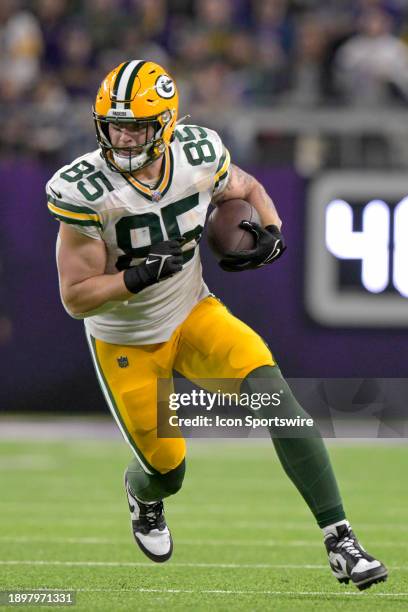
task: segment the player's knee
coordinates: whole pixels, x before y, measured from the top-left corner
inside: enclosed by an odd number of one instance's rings
[[[269,414],[271,410],[275,414],[286,411],[289,407],[299,406],[288,384],[284,378],[278,366],[265,365],[254,369],[246,376],[242,382],[240,391],[247,394],[253,398],[254,396],[259,397],[262,395],[269,395],[273,400],[270,405],[265,404],[265,407],[259,410],[259,414],[266,412]]]
[[[165,491],[165,496],[173,495],[178,492],[181,488],[183,483],[185,472],[185,459],[183,459],[181,463],[175,468],[169,472],[161,475],[162,484]]]
[[[230,368],[237,372],[248,371],[249,368],[253,371],[258,368],[264,366],[272,367],[276,364],[269,348],[259,335],[252,333],[244,336],[234,346],[231,350],[228,356]]]
[[[259,397],[264,394],[269,395],[272,401],[257,411],[257,415],[266,417],[275,416],[283,418],[298,418],[307,420],[311,418],[299,403],[290,388],[277,366],[262,366],[251,371],[244,380],[241,386],[241,393],[248,393],[252,399],[255,395]],[[317,427],[313,423],[306,426],[309,437],[312,431],[319,435]],[[288,425],[288,437],[293,437],[297,425]],[[302,421],[299,431],[304,433]],[[283,437],[284,430],[280,428],[280,433]]]
[[[186,444],[184,438],[178,438],[170,439],[164,438],[151,454],[149,463],[161,474],[164,475],[176,469],[184,460],[186,452]]]
[[[269,391],[272,387],[280,390],[283,384],[287,388],[287,384],[278,366],[269,364],[254,368],[254,369],[249,372],[242,382],[241,387],[241,392],[251,392],[256,387],[259,391],[265,386],[265,391]]]

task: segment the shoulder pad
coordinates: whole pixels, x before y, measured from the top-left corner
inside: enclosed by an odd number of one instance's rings
[[[61,167],[48,182],[46,186],[47,202],[50,213],[60,221],[81,226],[91,226],[102,228],[102,224],[96,203],[108,191],[112,191],[113,187],[105,176],[97,170],[97,165],[93,163],[95,155],[91,153],[74,160],[72,164]]]

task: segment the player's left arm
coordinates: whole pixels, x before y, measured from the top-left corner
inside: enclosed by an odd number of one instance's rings
[[[225,187],[221,192],[216,194],[212,201],[216,206],[224,201],[234,199],[243,199],[250,203],[257,211],[262,222],[262,226],[256,223],[243,220],[240,225],[244,229],[252,233],[255,238],[255,245],[253,249],[226,254],[219,264],[225,271],[242,271],[257,268],[275,261],[282,255],[286,248],[285,240],[281,232],[282,222],[274,204],[262,185],[252,176],[237,166],[231,164],[229,171],[229,176]]]
[[[232,163],[229,169],[229,175],[226,187],[212,199],[213,204],[217,205],[225,200],[238,199],[242,199],[248,201],[257,211],[261,219],[263,226],[274,225],[281,229],[282,222],[272,199],[270,198],[262,184],[254,177]]]

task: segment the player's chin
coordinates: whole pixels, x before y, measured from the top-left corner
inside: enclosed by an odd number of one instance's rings
[[[133,158],[137,156],[137,152],[136,151],[131,153],[127,152],[126,153],[122,152],[117,152],[115,151],[113,155],[115,159],[124,163],[130,163]]]
[[[113,154],[113,159],[117,166],[118,166],[123,170],[131,171],[137,167],[137,164],[134,163],[134,161],[137,156],[136,154],[123,153],[119,153],[115,151]]]

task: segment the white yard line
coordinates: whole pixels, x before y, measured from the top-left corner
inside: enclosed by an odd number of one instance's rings
[[[137,589],[126,589],[125,592],[156,593],[170,593],[207,594],[236,595],[274,595],[295,597],[298,596],[352,596],[361,597],[362,595],[357,591],[334,592],[314,591],[308,592],[301,591],[297,592],[293,591],[279,591],[227,590],[215,589],[211,590],[201,589],[197,590],[181,589],[154,589],[141,588]],[[383,597],[407,597],[408,593],[382,593],[370,592],[370,596]],[[75,589],[79,592],[122,592],[125,590],[101,589]]]
[[[296,591],[242,590],[206,589],[177,589],[145,588],[123,589],[97,588],[79,588],[72,586],[69,588],[43,588],[42,591],[59,592],[72,591],[80,593],[144,593],[189,594],[198,594],[243,595],[273,595],[293,597],[324,596],[351,597],[388,597],[395,598],[408,596],[408,592],[394,593],[387,593],[372,591],[363,594],[357,591],[344,591],[340,592],[322,591]]]
[[[22,565],[45,566],[90,567],[139,567],[156,568],[163,567],[159,564],[155,564],[147,562],[91,561],[70,561],[48,560],[0,560],[0,565],[9,565],[13,566]],[[183,562],[172,562],[166,565],[167,570],[173,567],[204,568],[243,569],[327,569],[327,565],[307,564],[271,564],[265,563],[261,564],[257,563],[253,564],[225,563],[205,563]],[[395,570],[408,571],[408,566],[391,566],[389,570]]]
[[[380,543],[378,539],[378,533],[382,533],[383,537],[389,536],[401,540],[408,530],[408,524],[404,526],[397,523],[393,526],[377,524],[362,526],[354,529],[363,543],[372,544],[371,535],[375,532],[375,542]],[[58,518],[52,517],[43,522],[45,527],[57,526],[60,532],[68,528],[83,532],[95,531],[95,525],[91,524],[91,517],[83,518],[78,517],[66,518],[58,516]],[[226,533],[225,524],[209,521],[200,521],[194,519],[192,525],[185,525],[181,528],[186,535],[194,535],[202,529],[207,529],[211,530],[212,539],[216,539],[217,533],[224,537]],[[255,525],[250,521],[238,521],[230,520],[228,523],[229,531],[250,529],[254,536],[261,537],[265,532],[273,535],[271,527],[271,521],[260,522]],[[5,514],[0,510],[2,531],[11,533],[15,531],[16,518],[14,514]],[[37,516],[21,517],[20,526],[26,530],[31,529],[37,532],[43,518]],[[112,513],[110,517],[98,518],[98,529],[107,528],[111,532],[116,530],[119,519]],[[311,521],[308,526],[301,527],[294,523],[292,527],[279,524],[279,531],[287,533],[287,531],[309,532],[315,526]],[[174,521],[169,520],[169,513],[165,513],[169,523],[174,528]],[[317,540],[322,537],[317,528],[315,533]],[[306,533],[297,533],[297,535],[306,535]],[[395,544],[389,544],[390,549]],[[389,545],[381,543],[381,545]]]
[[[162,565],[145,562],[126,562],[104,561],[70,561],[48,560],[0,560],[0,565],[22,565],[45,566],[49,565],[54,566],[105,567],[137,567],[158,568]],[[173,562],[166,565],[167,570],[171,567],[210,568],[219,568],[232,569],[247,568],[261,569],[259,568],[271,569],[275,568],[280,569],[322,569],[328,567],[325,565],[298,565],[266,564],[239,564],[201,563],[177,562]]]
[[[396,521],[395,517],[389,517],[390,523],[372,523],[368,524],[358,523],[353,523],[354,531],[359,533],[363,532],[396,532],[400,534],[408,531],[408,525],[402,515]],[[225,524],[212,520],[201,520],[190,512],[179,512],[176,507],[165,513],[169,520],[178,520],[178,515],[189,514],[190,523],[183,526],[184,530],[192,529],[196,532],[202,528],[208,528],[225,531]],[[271,530],[271,520],[255,521],[236,520],[230,516],[228,522],[230,529],[249,529],[253,532],[257,530]],[[278,516],[271,515],[272,521],[276,521],[280,531],[287,530],[309,531],[313,529],[317,535],[319,531],[313,520],[307,521],[280,522]],[[84,525],[89,526],[90,517],[83,518],[79,515],[67,517],[58,514],[58,518],[47,519],[48,524],[56,523],[60,525]],[[117,519],[114,515],[121,515],[126,517],[126,509],[118,511],[112,508],[106,511],[112,517],[104,516],[98,518],[98,524],[102,525],[115,523]],[[6,509],[0,501],[1,520],[4,525],[8,521],[15,523],[15,508]],[[38,528],[39,519],[32,516],[24,516],[21,520],[25,525],[32,524]],[[33,507],[39,514],[44,510],[44,503],[39,503],[37,508]],[[20,509],[23,502],[15,503],[16,508]],[[207,514],[205,507],[202,514]],[[220,514],[226,514],[224,509]]]
[[[204,545],[226,547],[230,546],[237,547],[297,547],[307,547],[322,548],[323,544],[320,541],[296,540],[289,541],[285,540],[254,540],[249,541],[208,539],[183,539],[177,539],[177,544],[189,546],[206,546]],[[9,536],[0,536],[0,542],[19,543],[38,543],[92,545],[106,545],[125,544],[129,542],[130,538],[71,537],[23,536],[14,537]],[[370,541],[370,545],[374,547],[406,548],[406,542],[390,542]]]

